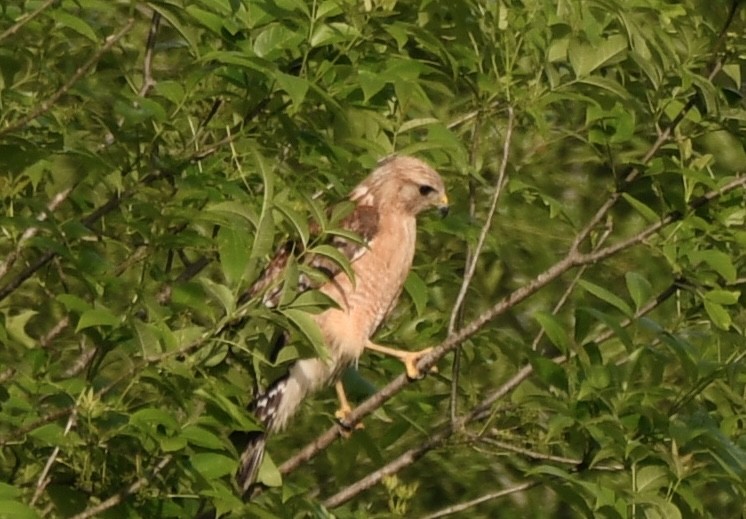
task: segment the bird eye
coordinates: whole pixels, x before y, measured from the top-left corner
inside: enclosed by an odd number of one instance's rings
[[[422,196],[426,196],[436,191],[435,190],[435,189],[430,186],[426,185],[421,185],[419,188],[419,192]]]

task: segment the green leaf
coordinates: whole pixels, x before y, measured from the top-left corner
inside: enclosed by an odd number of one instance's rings
[[[608,92],[616,97],[620,99],[626,99],[630,97],[629,92],[621,85],[616,81],[610,78],[595,76],[586,76],[588,77],[579,78],[578,83],[589,85]]]
[[[199,281],[202,286],[206,291],[216,301],[220,303],[227,315],[231,315],[235,309],[236,297],[230,289],[224,285],[215,282],[202,276]]]
[[[274,206],[283,216],[286,219],[292,224],[295,231],[300,238],[304,248],[307,246],[310,236],[307,218],[297,212],[290,204],[277,200]]]
[[[207,481],[234,474],[238,465],[234,459],[224,455],[210,452],[192,454],[189,460],[192,465]]]
[[[668,472],[664,467],[658,466],[646,466],[636,470],[636,491],[640,492],[647,490],[657,490],[668,484]]]
[[[626,330],[620,326],[618,319],[611,316],[594,308],[588,307],[580,307],[577,313],[585,313],[600,321],[613,330],[614,334],[625,346],[630,351],[633,347],[632,341]]]
[[[265,454],[256,479],[269,487],[278,487],[282,485],[282,477],[279,470],[269,455]]]
[[[57,424],[47,424],[39,427],[30,432],[29,435],[40,441],[50,445],[59,446],[64,445],[65,441],[64,437],[65,435],[63,427]]]
[[[704,294],[704,298],[708,301],[718,304],[723,305],[732,305],[738,303],[740,296],[740,291],[735,290],[731,291],[718,289],[708,291]]]
[[[133,324],[136,334],[137,341],[141,348],[144,358],[151,358],[163,352],[159,339],[160,332],[157,327],[138,320],[135,320]]]
[[[570,345],[570,339],[563,326],[556,318],[555,316],[546,312],[541,311],[536,313],[534,317],[539,323],[549,339],[561,352],[566,353],[568,352]]]
[[[312,47],[317,47],[345,41],[350,41],[360,36],[360,32],[354,27],[345,23],[333,22],[328,24],[323,24],[317,25],[315,30],[309,41]]]
[[[608,290],[595,284],[585,280],[579,280],[579,285],[583,287],[584,289],[598,298],[610,304],[620,310],[626,316],[630,317],[634,314],[627,303],[619,297],[612,293]]]
[[[8,500],[12,498],[18,497],[22,494],[22,490],[16,487],[0,481],[0,499],[4,500]]]
[[[211,12],[199,8],[193,5],[187,5],[185,11],[190,14],[195,21],[208,29],[216,35],[220,35],[223,27],[223,18]]]
[[[68,312],[72,312],[76,313],[81,314],[88,310],[92,308],[90,304],[81,298],[73,294],[60,294],[55,297],[66,309]]]
[[[26,309],[15,315],[6,317],[5,322],[5,327],[10,337],[27,348],[35,347],[37,341],[26,333],[26,327],[30,319],[38,314],[37,311],[30,309]]]
[[[399,127],[398,133],[401,134],[405,133],[409,131],[423,126],[427,126],[432,124],[436,124],[440,122],[437,118],[418,118],[407,121]]]
[[[17,501],[7,500],[0,500],[0,519],[40,519],[40,517],[35,510],[28,506]]]
[[[587,75],[608,62],[618,57],[627,50],[627,40],[624,36],[616,34],[594,44],[582,42],[576,39],[571,39],[568,49],[569,59],[577,77],[582,77]]]
[[[264,257],[269,253],[273,245],[274,231],[274,221],[271,214],[272,204],[272,200],[274,196],[274,174],[266,163],[265,159],[257,151],[254,156],[262,176],[263,186],[263,199],[260,217],[256,230],[254,241],[252,245],[250,258],[255,259]]]
[[[106,327],[114,327],[121,323],[121,319],[115,315],[107,308],[99,306],[99,307],[88,310],[81,315],[76,328],[76,333],[87,328],[99,326]]]
[[[306,79],[280,72],[276,72],[274,76],[276,79],[280,88],[286,92],[290,97],[294,106],[298,107],[302,104],[309,89],[309,83]]]
[[[625,274],[625,279],[628,290],[637,310],[640,310],[649,300],[652,296],[652,287],[645,277],[634,271],[630,271]]]
[[[726,331],[731,327],[732,321],[729,313],[724,309],[722,305],[704,299],[704,307],[706,312],[716,327]]]
[[[223,274],[230,286],[238,286],[242,280],[250,258],[251,248],[251,239],[248,233],[244,228],[237,226],[231,227],[224,227],[220,229],[217,240],[219,256]]]
[[[90,25],[80,18],[72,15],[64,11],[58,9],[51,11],[51,16],[61,25],[69,28],[93,42],[97,43],[99,39],[95,32]]]
[[[383,79],[378,72],[369,71],[365,69],[358,71],[358,82],[363,92],[364,97],[364,101],[368,101],[382,90],[387,85],[387,80]]]
[[[332,260],[337,265],[338,265],[348,278],[354,281],[354,272],[351,267],[349,259],[337,248],[331,245],[323,244],[309,249],[308,253],[323,256]]]
[[[179,431],[180,428],[178,423],[167,411],[160,409],[151,407],[138,410],[131,415],[129,419],[130,424],[144,430],[150,430],[154,429],[158,426],[163,426],[168,430],[174,432]]]
[[[182,15],[183,7],[169,6],[168,4],[157,2],[147,2],[148,7],[159,13],[184,39],[188,44],[193,53],[198,56],[200,47],[196,38],[196,32],[193,27],[186,25],[182,22]]]
[[[281,312],[305,337],[312,346],[319,357],[323,359],[328,358],[329,354],[328,349],[320,329],[317,324],[309,314],[301,310],[290,308],[285,308]]]
[[[696,266],[703,262],[706,263],[729,283],[735,282],[737,275],[737,271],[733,264],[729,255],[720,250],[697,250],[689,252],[687,255],[694,266]]]
[[[556,387],[564,391],[567,391],[568,387],[567,377],[563,367],[551,360],[540,356],[534,356],[530,359],[530,363],[541,380],[548,385]]]
[[[427,286],[422,278],[416,273],[414,271],[410,271],[404,283],[404,288],[407,293],[414,303],[416,312],[418,316],[421,316],[426,309],[428,294]]]
[[[622,196],[626,202],[630,204],[635,210],[642,215],[648,223],[656,223],[660,221],[660,216],[646,205],[638,200],[627,193],[622,193]]]
[[[221,416],[220,423],[234,429],[239,429],[245,431],[254,431],[262,429],[251,417],[246,411],[244,407],[238,405],[225,395],[214,391],[208,391],[203,388],[195,390],[195,395],[211,403],[231,419],[227,421]],[[211,416],[215,416],[214,411]]]
[[[292,49],[297,50],[299,45],[303,38],[298,32],[291,30],[279,23],[273,23],[260,33],[255,40],[253,49],[256,55],[263,58],[270,59],[281,54],[287,49]]]

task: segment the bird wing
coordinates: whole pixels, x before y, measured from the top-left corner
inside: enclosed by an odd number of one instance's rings
[[[259,277],[239,299],[239,305],[261,294],[265,305],[271,308],[278,306],[281,296],[286,268],[291,260],[299,260],[300,264],[308,267],[322,276],[301,273],[297,282],[297,294],[316,288],[333,279],[341,272],[346,270],[345,260],[350,265],[360,258],[369,250],[368,246],[379,230],[379,213],[376,207],[369,205],[356,205],[352,212],[341,220],[338,230],[330,230],[326,236],[326,242],[310,250],[305,250],[302,243],[290,239],[280,246]],[[320,234],[321,230],[317,224],[313,224],[309,226],[312,236]],[[339,254],[330,254],[334,251]]]

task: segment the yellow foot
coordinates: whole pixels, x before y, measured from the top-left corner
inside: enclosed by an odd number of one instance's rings
[[[424,376],[417,367],[417,364],[421,358],[427,355],[434,348],[426,348],[417,352],[409,352],[403,353],[402,358],[408,378],[415,380],[421,379]],[[429,371],[432,372],[437,372],[437,366],[432,366]]]
[[[351,407],[342,405],[335,413],[335,417],[339,423],[341,427],[342,431],[342,435],[346,438],[348,438],[354,430],[361,430],[365,428],[364,424],[360,421],[353,426],[349,424],[348,417],[352,411]]]
[[[392,356],[402,361],[405,365],[407,376],[411,379],[419,379],[423,377],[416,365],[418,363],[419,359],[428,354],[433,348],[428,348],[415,352],[400,350],[376,344],[369,341],[366,345],[366,348],[386,355]],[[430,370],[432,372],[437,372],[437,368],[433,366]]]

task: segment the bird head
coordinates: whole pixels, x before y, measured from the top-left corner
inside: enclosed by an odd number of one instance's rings
[[[448,213],[448,200],[444,184],[439,174],[432,168],[424,162],[413,157],[403,156],[394,156],[381,162],[375,170],[352,191],[350,199],[360,204],[377,206],[384,210],[391,210],[403,212],[414,216],[426,210],[436,208],[443,217]]]

